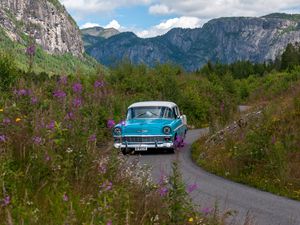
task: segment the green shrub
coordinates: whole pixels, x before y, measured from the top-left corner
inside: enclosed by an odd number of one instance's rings
[[[0,90],[2,91],[6,91],[10,89],[15,83],[18,77],[18,75],[15,62],[12,56],[12,55],[2,52],[0,52]]]

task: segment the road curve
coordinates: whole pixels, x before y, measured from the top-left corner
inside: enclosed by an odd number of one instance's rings
[[[140,155],[136,154],[132,156],[129,156],[129,160],[139,160],[141,164],[145,164],[151,166],[154,180],[158,180],[162,171],[166,174],[170,174],[172,162],[177,158],[180,160],[180,167],[185,184],[192,184],[196,183],[198,186],[198,190],[190,194],[195,204],[199,205],[202,207],[213,207],[217,201],[221,210],[226,210],[228,209],[238,211],[238,216],[234,219],[238,224],[242,224],[248,214],[255,218],[258,225],[300,225],[300,202],[292,200],[265,192],[240,184],[233,182],[209,173],[197,166],[191,159],[191,144],[195,141],[202,135],[206,134],[208,131],[207,129],[189,130],[186,140],[186,146],[175,154],[170,154],[161,152],[157,153],[144,153]]]

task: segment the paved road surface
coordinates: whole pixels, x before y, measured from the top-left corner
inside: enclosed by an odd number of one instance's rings
[[[219,206],[222,210],[229,209],[238,211],[238,215],[235,220],[239,222],[244,220],[248,211],[254,217],[258,225],[300,225],[300,202],[281,197],[236,183],[227,180],[209,173],[200,168],[193,163],[190,156],[191,144],[195,141],[202,135],[206,134],[209,131],[205,129],[195,130],[189,131],[186,139],[187,145],[177,154],[169,154],[161,152],[155,154],[151,153],[145,153],[140,156],[138,155],[129,156],[130,160],[136,159],[138,156],[140,163],[152,166],[153,179],[158,181],[162,169],[168,175],[171,171],[171,167],[172,161],[178,157],[180,161],[180,166],[183,177],[186,184],[198,183],[199,189],[191,194],[194,201],[197,205],[199,204],[203,207],[213,207],[216,201],[218,202]]]

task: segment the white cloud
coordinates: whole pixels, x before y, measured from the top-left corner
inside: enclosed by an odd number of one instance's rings
[[[150,6],[149,11],[150,14],[169,14],[173,12],[169,9],[169,7],[168,6],[161,4],[157,4]]]
[[[64,5],[65,5],[68,10],[73,10],[80,14],[101,13],[108,13],[113,11],[118,8],[126,6],[139,5],[147,5],[153,2],[151,1],[153,0],[117,0],[119,1],[113,0],[58,0]]]
[[[121,26],[118,21],[114,20],[113,20],[103,28],[113,28],[119,30],[120,30]]]
[[[234,0],[213,0],[209,1],[205,0],[159,0],[159,2],[149,7],[149,12],[155,14],[164,14],[170,12],[177,15],[182,16],[186,16],[202,18],[212,18],[228,16],[259,16],[275,12],[281,12],[288,11],[291,9],[300,7],[300,0]]]
[[[99,27],[100,25],[96,23],[92,23],[88,22],[86,23],[81,26],[80,25],[80,29],[84,29],[94,27]]]
[[[146,30],[138,31],[135,33],[140,37],[145,38],[152,37],[165,34],[166,33],[171,29],[174,28],[195,28],[200,27],[207,21],[194,17],[180,17],[178,18],[173,18],[161,23]]]

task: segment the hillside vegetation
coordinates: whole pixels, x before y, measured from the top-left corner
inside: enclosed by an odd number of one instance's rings
[[[300,200],[300,175],[299,171],[300,157],[300,141],[299,137],[300,129],[300,66],[300,49],[296,46],[289,45],[283,55],[279,65],[282,71],[274,71],[257,78],[250,76],[244,79],[236,81],[242,92],[243,101],[251,104],[254,117],[249,117],[249,113],[244,117],[242,124],[237,123],[236,129],[228,132],[224,130],[210,136],[202,138],[193,146],[193,158],[200,165],[208,170],[220,175],[239,182],[251,185],[270,192]],[[293,55],[293,61],[287,60]]]
[[[0,47],[1,51],[5,51],[14,56],[17,68],[23,71],[27,71],[30,70],[29,66],[30,57],[28,54],[28,49],[31,48],[33,49],[34,61],[32,62],[33,66],[34,73],[40,73],[44,72],[50,75],[60,74],[62,73],[67,74],[79,72],[87,75],[96,72],[96,70],[101,68],[104,69],[104,67],[98,63],[94,59],[87,55],[84,55],[81,59],[71,55],[72,54],[55,54],[51,55],[46,52],[38,45],[33,44],[29,37],[23,37],[27,42],[22,44],[20,43],[14,42],[7,37],[4,31],[0,27]]]
[[[193,206],[188,194],[198,188],[192,184],[183,184],[178,168],[178,164],[174,161],[172,177],[167,177],[162,172],[160,180],[152,180],[149,169],[135,163],[130,163],[116,151],[112,150],[111,131],[113,124],[123,119],[128,105],[136,100],[161,99],[178,101],[195,125],[199,126],[209,122],[211,113],[218,115],[218,109],[221,101],[229,108],[235,108],[233,95],[228,91],[221,78],[213,81],[196,75],[184,75],[178,67],[171,65],[158,65],[154,70],[143,66],[135,66],[125,62],[107,74],[102,72],[91,74],[87,76],[78,72],[72,75],[50,76],[46,73],[36,74],[33,69],[30,73],[20,72],[17,66],[18,62],[9,54],[1,52],[0,57],[0,180],[1,185],[0,198],[0,224],[161,224],[225,224],[225,220],[230,216],[230,212],[220,215],[217,208],[208,208],[204,205]],[[222,117],[223,121],[228,117]],[[185,88],[185,92],[180,91]]]

